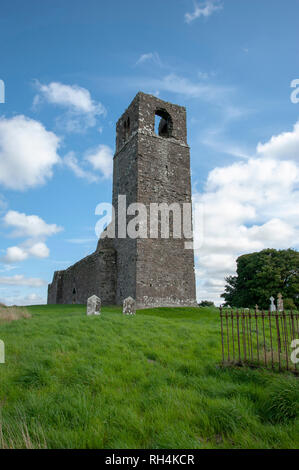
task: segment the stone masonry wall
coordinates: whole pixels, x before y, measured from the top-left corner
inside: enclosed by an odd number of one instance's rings
[[[118,221],[118,195],[126,195],[126,210],[129,205],[137,201],[137,152],[138,154],[136,134],[131,139],[124,142],[120,139],[121,132],[117,132],[117,149],[114,159],[113,184],[113,196],[112,201],[116,216],[116,221]],[[118,230],[118,224],[116,224],[116,237],[114,245],[117,253],[116,259],[117,269],[116,294],[116,303],[121,305],[125,298],[132,296],[135,300],[136,294],[136,240],[128,238],[117,238],[120,234]],[[130,122],[133,124],[134,112],[130,113],[131,118]],[[128,220],[124,220],[125,227]]]
[[[104,305],[115,304],[116,267],[115,258],[115,251],[110,249],[96,252],[88,256],[67,269],[63,271],[59,271],[55,272],[52,284],[49,285],[48,292],[48,304],[86,304],[88,298],[93,295],[97,295],[101,300]]]
[[[117,123],[117,137],[116,142],[117,150],[114,161],[114,193],[113,200],[116,204],[118,194],[127,194],[127,202],[142,202],[149,208],[150,203],[185,203],[191,201],[190,154],[187,143],[186,120],[186,112],[185,108],[165,102],[153,96],[139,93]],[[193,250],[184,249],[185,239],[150,239],[124,240],[117,240],[117,258],[122,261],[122,266],[118,261],[117,301],[119,302],[129,294],[136,299],[137,307],[195,305],[196,300]],[[163,137],[155,135],[155,113],[170,116],[170,137]]]
[[[140,107],[140,131],[138,143],[138,201],[142,202],[148,206],[151,202],[172,204],[178,202],[182,210],[182,203],[191,203],[190,151],[187,143],[186,120],[186,113],[185,108],[165,102],[147,95],[142,95]],[[167,239],[138,239],[137,244],[137,300],[139,305],[148,306],[165,306],[196,305],[196,300],[194,264],[194,255],[193,250],[185,249],[185,238],[177,239],[171,237]],[[155,112],[161,109],[171,116],[171,137],[162,137],[154,133],[154,126]]]

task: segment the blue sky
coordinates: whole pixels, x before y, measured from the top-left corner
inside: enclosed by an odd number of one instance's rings
[[[187,107],[189,144],[191,148],[193,200],[200,203],[204,210],[203,245],[196,255],[198,299],[210,299],[219,303],[225,276],[234,272],[236,256],[265,248],[298,248],[299,221],[299,104],[291,101],[291,82],[299,77],[299,2],[295,0],[220,0],[197,2],[190,0],[141,1],[59,0],[11,0],[0,5],[0,77],[5,83],[5,103],[0,105],[0,300],[9,304],[45,303],[47,287],[55,270],[65,268],[96,249],[95,208],[99,202],[111,202],[111,168],[115,139],[115,122],[139,90],[157,95],[161,98]]]

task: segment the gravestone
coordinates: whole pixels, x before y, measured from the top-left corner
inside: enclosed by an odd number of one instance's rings
[[[270,305],[270,311],[272,312],[276,311],[276,307],[274,303],[274,299],[275,300],[273,296],[271,296],[270,299],[271,304]]]
[[[282,295],[280,292],[278,295],[277,305],[277,309],[279,312],[283,312],[284,310],[284,305]]]
[[[87,299],[87,315],[100,315],[101,313],[101,299],[95,295],[94,295]]]
[[[127,297],[123,302],[123,314],[128,315],[135,315],[136,311],[136,305],[135,300],[131,297]]]

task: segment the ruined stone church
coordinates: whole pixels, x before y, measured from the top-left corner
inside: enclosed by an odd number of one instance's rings
[[[165,306],[196,306],[196,297],[193,249],[185,249],[186,238],[160,238],[119,238],[116,233],[115,238],[100,238],[95,252],[65,270],[55,272],[52,283],[48,287],[48,304],[86,304],[88,298],[94,294],[101,298],[103,304],[122,304],[123,300],[130,296],[135,299],[137,308]],[[186,108],[163,101],[154,96],[139,92],[116,124],[116,146],[113,168],[113,191],[112,200],[116,218],[118,214],[118,195],[126,195],[126,206],[136,202],[143,203],[147,208],[152,203],[182,204],[191,202],[190,151],[187,141]],[[161,118],[159,128],[155,132],[155,121],[157,117]]]

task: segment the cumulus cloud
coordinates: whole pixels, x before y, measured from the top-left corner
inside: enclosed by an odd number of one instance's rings
[[[8,247],[1,259],[1,261],[7,264],[24,261],[31,257],[43,259],[49,257],[50,252],[44,240],[48,237],[58,233],[63,230],[63,229],[55,224],[48,224],[38,216],[34,215],[29,215],[10,210],[3,218],[4,226],[11,229],[10,237],[21,238],[27,238],[24,242],[19,245]]]
[[[97,182],[98,180],[98,176],[84,169],[76,156],[74,152],[69,152],[64,158],[64,164],[74,173],[76,177],[83,179],[85,179],[90,182]]]
[[[81,132],[90,127],[94,127],[97,122],[97,117],[106,114],[106,110],[102,104],[94,101],[91,97],[90,93],[86,88],[80,87],[77,85],[68,85],[57,82],[52,82],[47,85],[46,84],[42,84],[37,81],[36,86],[39,92],[34,99],[33,106],[35,109],[44,101],[49,103],[66,109],[66,114],[58,118],[57,119],[57,124],[69,132]]]
[[[0,285],[17,286],[18,286],[39,287],[47,284],[47,282],[41,279],[37,278],[25,278],[24,275],[14,275],[16,276],[4,277],[0,277]]]
[[[53,132],[47,131],[43,125],[39,122],[28,118],[22,115],[19,115],[9,119],[0,118],[0,184],[9,189],[22,190],[32,187],[44,184],[52,175],[52,167],[60,161],[57,151],[60,143],[60,139]]]
[[[199,284],[199,295],[201,299],[206,298],[219,303],[225,282],[224,277],[234,273],[236,268],[235,260],[239,255],[269,248],[283,249],[291,247],[295,248],[299,246],[299,169],[298,160],[294,152],[293,139],[297,132],[297,124],[292,132],[272,137],[267,143],[257,145],[257,154],[248,160],[235,163],[225,167],[217,167],[209,173],[203,192],[194,194],[194,204],[199,204],[203,209],[201,233],[195,232],[195,240],[204,242],[196,254],[197,264],[197,277]]]
[[[105,178],[109,178],[112,176],[113,168],[113,154],[112,150],[109,146],[105,145],[99,145],[96,149],[88,151],[85,156],[85,160],[87,160],[92,166],[95,171],[100,171]]]
[[[6,253],[1,259],[1,261],[8,263],[18,262],[26,260],[28,257],[28,253],[22,248],[17,246],[7,247]]]
[[[5,225],[10,228],[14,229],[10,236],[17,237],[29,237],[33,238],[40,237],[45,237],[53,235],[61,231],[63,227],[60,227],[55,224],[48,224],[42,219],[38,216],[34,215],[26,215],[26,214],[11,210],[4,216],[3,220]]]
[[[46,244],[42,242],[32,243],[32,241],[28,241],[23,244],[24,245],[8,247],[5,254],[0,260],[6,263],[11,263],[24,261],[30,257],[40,258],[41,259],[49,257],[50,252]]]
[[[190,23],[196,19],[201,17],[205,17],[206,18],[212,15],[213,13],[222,9],[222,4],[219,3],[219,0],[207,0],[199,4],[195,3],[194,5],[194,9],[193,13],[186,13],[185,16],[185,22]]]
[[[257,152],[259,156],[265,157],[283,159],[287,159],[299,161],[299,120],[294,126],[292,131],[282,133],[276,136],[274,136],[267,142],[265,144],[259,143],[257,147]]]
[[[105,145],[100,145],[94,149],[90,149],[85,152],[83,160],[79,161],[74,152],[70,152],[65,156],[64,161],[65,165],[79,178],[85,179],[89,182],[98,182],[101,175],[103,179],[108,179],[112,177],[113,167],[113,151],[109,146]],[[86,167],[87,165],[93,169],[91,171]]]

